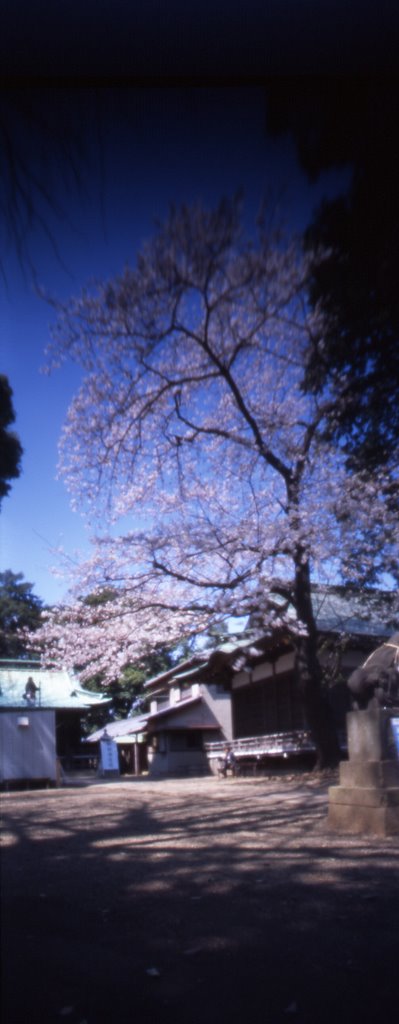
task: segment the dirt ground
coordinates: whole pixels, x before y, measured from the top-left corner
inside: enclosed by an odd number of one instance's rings
[[[151,782],[147,780],[108,782],[84,787],[2,794],[3,851],[2,856],[3,1024],[115,1024],[223,1024],[228,1021],[255,1024],[393,1024],[399,1013],[399,915],[398,840],[331,834],[326,825],[328,786],[334,778],[305,773],[300,776],[217,780],[210,779]]]

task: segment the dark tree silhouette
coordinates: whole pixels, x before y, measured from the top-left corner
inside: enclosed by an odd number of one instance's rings
[[[312,181],[325,169],[347,165],[351,172],[347,191],[336,199],[322,202],[307,230],[305,244],[314,253],[310,291],[311,303],[321,305],[327,324],[322,346],[317,338],[310,350],[304,387],[317,393],[329,379],[336,396],[341,395],[330,415],[329,432],[346,449],[349,467],[371,471],[388,462],[397,449],[399,438],[399,406],[397,400],[399,377],[399,294],[397,279],[399,260],[399,191],[397,173],[399,150],[399,82],[390,78],[327,78],[320,79],[284,80],[268,92],[268,123],[271,133],[290,131],[294,138],[300,163]],[[341,387],[344,374],[348,382],[345,395]]]
[[[62,252],[58,243],[59,226],[67,221],[68,196],[86,192],[92,181],[90,170],[94,155],[98,171],[102,163],[100,92],[94,88],[53,87],[25,84],[18,87],[3,87],[0,92],[0,273],[7,282],[7,255],[10,250],[16,253],[22,269],[35,276],[35,263],[32,238],[38,233],[47,238],[56,257],[62,262]]]
[[[15,421],[15,416],[12,399],[13,393],[7,377],[0,374],[0,502],[9,493],[11,485],[9,481],[16,478],[20,475],[23,450],[18,437],[14,432],[9,430],[10,425]]]
[[[43,603],[32,591],[32,584],[24,580],[23,573],[14,573],[10,570],[0,573],[0,658],[7,658],[23,657],[27,652],[27,647],[23,639],[18,634],[19,630],[26,628],[32,631],[38,628],[41,623],[41,612],[43,608]]]

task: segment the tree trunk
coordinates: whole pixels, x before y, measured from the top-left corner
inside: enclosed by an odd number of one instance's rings
[[[311,598],[310,572],[308,564],[300,564],[296,567],[295,578],[295,602],[298,616],[307,628],[307,636],[298,637],[296,644],[296,663],[297,683],[302,699],[308,725],[315,743],[317,754],[317,766],[321,768],[336,766],[340,759],[340,751],[331,709],[322,687],[322,671],[318,656],[317,632]]]

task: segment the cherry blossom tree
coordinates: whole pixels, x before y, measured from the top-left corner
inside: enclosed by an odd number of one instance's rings
[[[74,602],[51,613],[44,630],[48,653],[84,666],[87,674],[101,670],[108,678],[161,643],[169,647],[183,635],[206,629],[220,621],[257,612],[265,629],[289,631],[295,645],[298,684],[322,764],[334,762],[338,751],[323,693],[310,584],[330,579],[377,584],[385,572],[398,572],[394,514],[385,495],[383,478],[347,477],[343,458],[324,440],[323,424],[331,403],[328,393],[306,394],[303,388],[305,356],[324,326],[317,309],[308,309],[304,297],[309,264],[299,245],[272,228],[264,212],[253,231],[244,230],[240,201],[235,198],[208,212],[199,206],[171,210],[168,218],[139,254],[134,269],[128,268],[114,281],[94,284],[59,310],[52,345],[52,364],[70,357],[83,368],[83,383],[70,408],[61,443],[61,467],[76,506],[91,519],[94,555],[80,568]],[[110,600],[96,606],[83,598],[107,588]]]

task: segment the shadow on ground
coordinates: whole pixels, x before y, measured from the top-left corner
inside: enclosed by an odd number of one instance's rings
[[[295,1024],[389,1024],[397,1021],[399,889],[397,875],[397,840],[332,835],[326,828],[327,787],[281,780],[235,780],[224,782],[204,779],[153,784],[111,784],[84,789],[7,795],[3,799],[2,915],[3,957],[3,1024],[64,1022],[68,1024],[159,1022],[163,1024],[221,1024],[248,1020],[253,1024],[273,1024],[293,1020]]]

